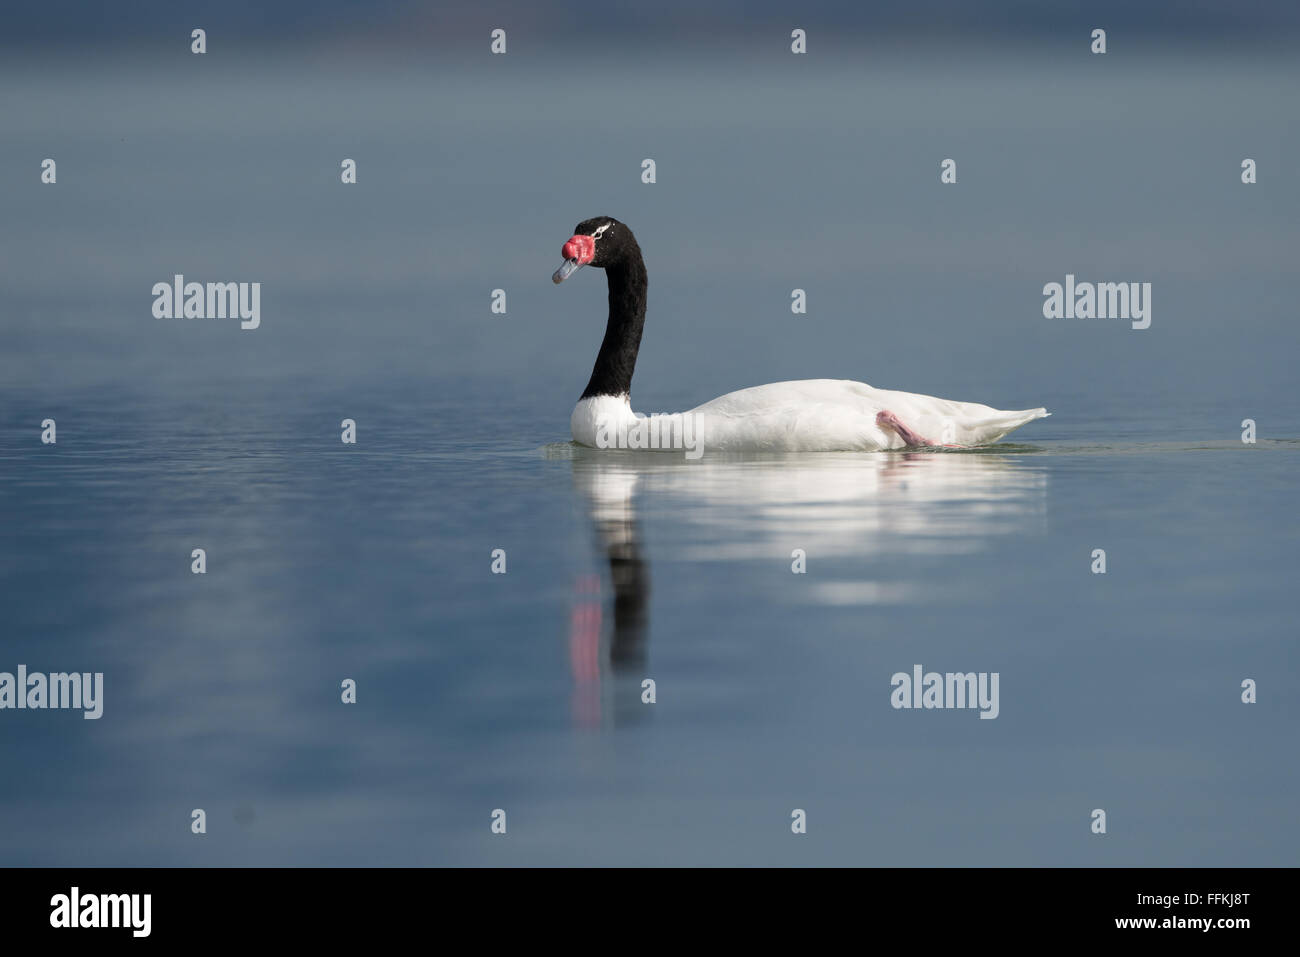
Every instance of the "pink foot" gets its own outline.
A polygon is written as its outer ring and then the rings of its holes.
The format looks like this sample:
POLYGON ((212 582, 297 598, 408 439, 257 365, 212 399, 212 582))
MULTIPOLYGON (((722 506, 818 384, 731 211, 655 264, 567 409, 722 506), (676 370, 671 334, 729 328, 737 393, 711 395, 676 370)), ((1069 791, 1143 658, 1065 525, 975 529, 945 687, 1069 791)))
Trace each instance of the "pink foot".
POLYGON ((938 447, 959 448, 960 446, 949 444, 942 444, 925 437, 906 426, 895 414, 888 410, 881 410, 876 417, 876 424, 884 430, 898 434, 907 447, 938 447))

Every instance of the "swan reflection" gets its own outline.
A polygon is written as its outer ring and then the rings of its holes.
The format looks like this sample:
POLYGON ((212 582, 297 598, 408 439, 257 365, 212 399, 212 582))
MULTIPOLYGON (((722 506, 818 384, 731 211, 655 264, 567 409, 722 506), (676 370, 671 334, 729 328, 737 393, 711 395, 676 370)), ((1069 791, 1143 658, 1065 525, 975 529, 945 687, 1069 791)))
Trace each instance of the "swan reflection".
POLYGON ((860 564, 827 560, 936 555, 959 556, 980 552, 998 538, 1039 534, 1045 530, 1047 477, 1029 456, 1002 451, 708 456, 696 463, 663 453, 614 453, 560 444, 547 449, 548 456, 571 459, 573 482, 585 504, 594 529, 601 572, 580 580, 570 635, 571 666, 579 689, 574 714, 583 725, 601 722, 602 676, 630 682, 618 691, 615 717, 646 709, 640 703, 640 681, 646 676, 651 573, 642 542, 640 508, 657 523, 672 523, 677 543, 671 554, 675 560, 728 563, 767 561, 790 565, 796 548, 803 551, 809 566, 807 587, 798 590, 799 600, 826 605, 871 605, 905 603, 935 592, 932 583, 880 580, 844 572, 860 564), (607 616, 601 580, 608 581, 612 594, 607 616))

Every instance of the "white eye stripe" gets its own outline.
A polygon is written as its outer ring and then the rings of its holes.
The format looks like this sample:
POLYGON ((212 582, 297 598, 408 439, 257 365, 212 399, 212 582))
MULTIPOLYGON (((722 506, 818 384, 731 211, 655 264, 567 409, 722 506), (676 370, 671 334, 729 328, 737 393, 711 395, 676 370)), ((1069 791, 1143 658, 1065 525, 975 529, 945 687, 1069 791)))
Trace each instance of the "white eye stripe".
POLYGON ((612 227, 613 223, 607 223, 596 230, 591 237, 594 241, 599 240, 608 229, 612 227))

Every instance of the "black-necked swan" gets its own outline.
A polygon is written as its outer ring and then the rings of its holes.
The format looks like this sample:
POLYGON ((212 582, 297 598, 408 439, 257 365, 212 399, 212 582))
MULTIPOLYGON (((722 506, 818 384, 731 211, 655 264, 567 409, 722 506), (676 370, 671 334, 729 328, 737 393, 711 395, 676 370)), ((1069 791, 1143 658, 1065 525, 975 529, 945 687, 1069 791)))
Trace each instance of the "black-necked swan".
POLYGON ((579 223, 562 248, 563 263, 551 277, 557 285, 585 265, 606 269, 609 311, 605 334, 589 381, 571 416, 572 437, 580 445, 599 448, 681 449, 682 431, 710 451, 868 451, 920 447, 967 447, 993 443, 1021 425, 1049 414, 1043 408, 1002 412, 985 405, 875 388, 858 381, 821 379, 778 382, 731 392, 684 413, 646 418, 631 411, 630 388, 645 319, 648 279, 641 250, 630 228, 612 217, 597 217, 579 223), (675 435, 676 442, 662 440, 665 435, 675 435), (659 418, 653 430, 644 427, 659 418))

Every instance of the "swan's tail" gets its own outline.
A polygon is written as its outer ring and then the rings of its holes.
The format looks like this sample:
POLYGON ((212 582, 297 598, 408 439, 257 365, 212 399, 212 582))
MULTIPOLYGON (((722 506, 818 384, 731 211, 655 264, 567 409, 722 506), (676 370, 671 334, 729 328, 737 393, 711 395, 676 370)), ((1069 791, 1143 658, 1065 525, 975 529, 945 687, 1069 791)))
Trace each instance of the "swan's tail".
POLYGON ((1044 407, 1035 409, 1014 411, 1001 411, 980 421, 971 423, 968 427, 970 433, 965 444, 974 445, 984 445, 998 441, 1006 435, 1031 421, 1051 415, 1044 407))

